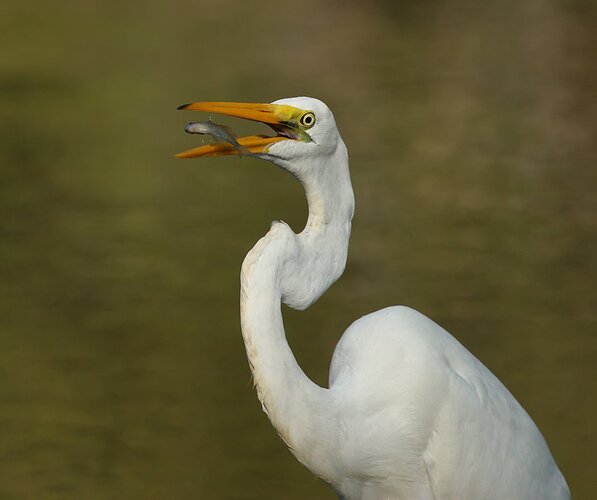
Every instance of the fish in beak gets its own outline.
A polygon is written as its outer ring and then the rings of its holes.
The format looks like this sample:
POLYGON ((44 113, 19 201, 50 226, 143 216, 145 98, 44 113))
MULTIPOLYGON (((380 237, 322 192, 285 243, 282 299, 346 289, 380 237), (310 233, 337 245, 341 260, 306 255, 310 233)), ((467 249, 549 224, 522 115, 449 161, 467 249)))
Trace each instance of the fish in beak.
MULTIPOLYGON (((276 132, 276 136, 255 135, 236 138, 239 144, 253 154, 267 154, 270 146, 275 143, 287 140, 297 140, 305 142, 311 142, 311 136, 305 131, 315 123, 315 115, 310 111, 306 111, 292 106, 276 104, 221 102, 198 102, 179 106, 178 110, 192 110, 231 116, 259 122, 266 124, 276 132)), ((188 150, 174 155, 179 158, 212 157, 234 155, 239 154, 239 148, 227 142, 217 142, 188 150)))

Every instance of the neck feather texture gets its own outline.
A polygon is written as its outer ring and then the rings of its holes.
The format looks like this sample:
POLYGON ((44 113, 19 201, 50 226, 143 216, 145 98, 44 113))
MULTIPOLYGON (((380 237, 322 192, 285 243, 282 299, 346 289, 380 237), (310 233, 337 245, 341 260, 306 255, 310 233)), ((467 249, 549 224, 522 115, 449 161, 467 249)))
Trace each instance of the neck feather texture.
POLYGON ((318 299, 343 272, 346 261, 354 203, 345 148, 340 148, 325 164, 317 164, 317 160, 312 160, 310 176, 296 175, 304 186, 309 206, 309 217, 305 229, 297 235, 284 222, 274 222, 269 232, 259 240, 244 260, 241 275, 241 326, 248 358, 260 401, 275 428, 297 458, 316 474, 325 479, 332 475, 327 457, 332 456, 337 434, 330 392, 311 381, 300 368, 287 342, 281 311, 281 301, 296 309, 304 309, 318 299))

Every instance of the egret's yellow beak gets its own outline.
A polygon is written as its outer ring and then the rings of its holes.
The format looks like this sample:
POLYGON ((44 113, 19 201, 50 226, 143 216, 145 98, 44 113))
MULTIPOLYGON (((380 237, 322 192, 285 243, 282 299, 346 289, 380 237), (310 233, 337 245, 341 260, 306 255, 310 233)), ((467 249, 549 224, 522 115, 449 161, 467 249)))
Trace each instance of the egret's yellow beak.
MULTIPOLYGON (((236 138, 237 142, 252 154, 267 153, 272 144, 286 140, 312 140, 297 124, 297 119, 306 111, 290 106, 284 105, 252 103, 218 102, 198 102, 180 106, 178 110, 191 110, 222 114, 246 119, 267 124, 275 130, 278 135, 273 137, 262 135, 256 135, 236 138)), ((195 148, 174 155, 179 158, 212 157, 239 154, 238 148, 226 142, 218 142, 195 148)))

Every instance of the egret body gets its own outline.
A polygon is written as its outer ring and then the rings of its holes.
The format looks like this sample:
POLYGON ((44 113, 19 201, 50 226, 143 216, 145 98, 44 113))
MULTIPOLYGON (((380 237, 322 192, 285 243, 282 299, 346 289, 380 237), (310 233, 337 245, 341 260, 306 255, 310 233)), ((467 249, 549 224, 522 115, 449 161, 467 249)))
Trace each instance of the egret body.
MULTIPOLYGON (((349 500, 413 499, 428 500, 558 500, 571 498, 567 486, 538 427, 503 384, 457 340, 430 319, 412 309, 400 306, 386 308, 358 319, 344 333, 332 357, 328 389, 313 383, 300 368, 287 342, 281 312, 281 303, 303 310, 319 298, 342 274, 346 262, 354 205, 347 152, 329 108, 319 100, 303 97, 279 100, 271 104, 221 103, 194 103, 181 108, 220 113, 268 123, 277 133, 277 137, 251 136, 237 140, 253 153, 292 173, 303 185, 310 210, 305 228, 297 235, 284 222, 274 222, 268 233, 259 240, 243 261, 241 276, 241 324, 247 355, 259 398, 271 422, 297 459, 336 490, 339 498, 349 500)), ((218 156, 238 153, 230 144, 219 143, 183 152, 180 157, 218 156)))

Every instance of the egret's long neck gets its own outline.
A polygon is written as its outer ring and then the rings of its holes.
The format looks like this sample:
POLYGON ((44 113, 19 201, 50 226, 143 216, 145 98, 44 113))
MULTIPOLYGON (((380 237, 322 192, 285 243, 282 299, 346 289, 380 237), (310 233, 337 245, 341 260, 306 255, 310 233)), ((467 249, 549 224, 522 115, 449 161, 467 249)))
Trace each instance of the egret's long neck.
POLYGON ((276 222, 265 236, 255 245, 243 262, 241 278, 241 325, 248 358, 260 401, 277 431, 300 461, 323 478, 332 477, 327 459, 332 456, 335 443, 334 421, 329 391, 313 383, 300 368, 286 340, 281 311, 281 301, 302 310, 313 302, 341 275, 345 265, 354 203, 345 148, 341 149, 325 165, 311 164, 321 175, 298 176, 305 189, 309 205, 309 218, 305 228, 298 236, 284 223, 276 222))

